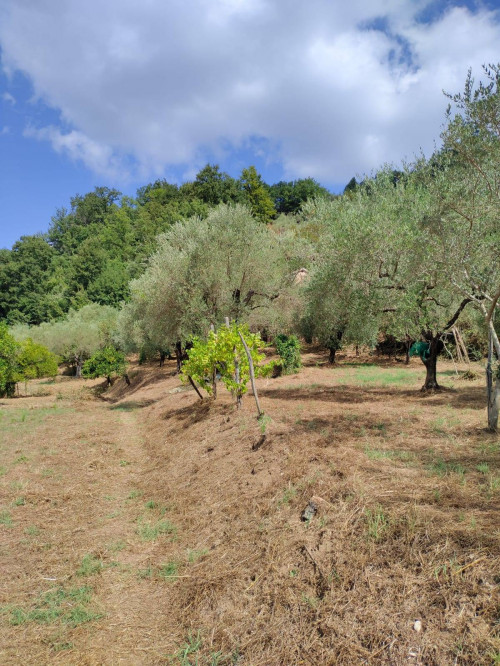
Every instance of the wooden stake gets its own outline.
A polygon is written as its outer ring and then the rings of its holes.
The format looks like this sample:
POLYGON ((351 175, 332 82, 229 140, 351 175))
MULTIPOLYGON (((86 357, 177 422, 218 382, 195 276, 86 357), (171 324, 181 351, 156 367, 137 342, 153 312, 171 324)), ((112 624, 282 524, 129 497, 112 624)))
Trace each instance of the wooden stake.
POLYGON ((257 391, 255 383, 255 376, 254 372, 253 361, 248 347, 240 331, 239 332, 239 336, 242 342, 246 352, 249 364, 249 370, 251 383, 254 396, 256 403, 258 413, 258 417, 261 417, 263 413, 260 408, 259 400, 257 391))
POLYGON ((188 376, 188 379, 190 383, 202 401, 203 401, 203 397, 198 389, 198 388, 191 377, 192 376, 188 376))

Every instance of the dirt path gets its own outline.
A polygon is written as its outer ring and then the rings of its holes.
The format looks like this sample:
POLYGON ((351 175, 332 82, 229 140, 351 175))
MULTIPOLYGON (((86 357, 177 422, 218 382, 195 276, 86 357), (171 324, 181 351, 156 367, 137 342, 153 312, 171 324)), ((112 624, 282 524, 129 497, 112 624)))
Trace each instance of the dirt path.
POLYGON ((1 534, 0 557, 3 574, 0 585, 0 603, 3 618, 0 628, 0 664, 129 664, 152 663, 151 646, 160 658, 162 641, 155 635, 156 617, 163 614, 168 595, 168 580, 162 587, 151 583, 157 569, 158 541, 171 542, 171 535, 157 528, 164 510, 140 483, 146 462, 139 419, 133 411, 93 399, 81 401, 81 383, 60 383, 49 396, 20 399, 3 405, 1 460, 1 534))

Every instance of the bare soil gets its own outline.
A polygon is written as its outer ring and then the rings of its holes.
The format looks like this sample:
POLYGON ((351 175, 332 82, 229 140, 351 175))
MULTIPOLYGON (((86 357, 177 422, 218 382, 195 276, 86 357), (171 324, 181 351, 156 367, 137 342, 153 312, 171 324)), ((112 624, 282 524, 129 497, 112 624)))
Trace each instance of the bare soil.
POLYGON ((247 394, 239 411, 222 388, 217 401, 201 400, 174 375, 174 364, 133 367, 130 388, 120 379, 105 393, 99 383, 59 376, 55 383, 31 382, 27 396, 0 402, 0 664, 239 664, 243 665, 348 664, 500 664, 499 437, 486 431, 485 392, 481 367, 477 380, 465 381, 452 363, 441 361, 438 366, 443 392, 421 394, 425 367, 416 359, 408 367, 394 361, 339 353, 338 366, 328 366, 324 352, 309 349, 300 372, 291 376, 258 380, 260 402, 269 419, 258 423, 252 396, 247 394), (308 504, 310 519, 301 519, 308 504))

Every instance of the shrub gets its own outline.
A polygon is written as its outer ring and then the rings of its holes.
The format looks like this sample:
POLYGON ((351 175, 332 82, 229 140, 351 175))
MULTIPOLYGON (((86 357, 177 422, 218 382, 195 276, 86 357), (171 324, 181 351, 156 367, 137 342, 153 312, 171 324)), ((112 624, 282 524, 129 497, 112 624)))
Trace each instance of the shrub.
POLYGON ((126 362, 124 354, 113 347, 109 346, 103 349, 98 351, 89 359, 83 364, 82 375, 87 378, 107 377, 108 387, 111 383, 111 377, 114 375, 121 375, 125 376, 126 362))
POLYGON ((290 374, 301 368, 300 343, 298 339, 295 335, 288 336, 284 334, 280 334, 275 338, 274 342, 278 355, 280 356, 283 374, 290 374))

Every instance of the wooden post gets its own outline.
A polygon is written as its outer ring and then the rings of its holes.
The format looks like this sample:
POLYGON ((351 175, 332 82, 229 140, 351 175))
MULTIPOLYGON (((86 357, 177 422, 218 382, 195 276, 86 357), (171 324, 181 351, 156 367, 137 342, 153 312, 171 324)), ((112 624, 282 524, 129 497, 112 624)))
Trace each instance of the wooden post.
POLYGON ((191 377, 191 376, 188 375, 188 379, 190 383, 198 395, 201 401, 202 400, 203 402, 203 397, 198 389, 198 388, 191 377))
POLYGON ((263 413, 261 410, 259 402, 258 395, 255 383, 255 376, 254 372, 253 361, 248 347, 240 331, 239 336, 242 342, 246 352, 248 360, 250 377, 252 388, 257 407, 258 417, 261 417, 263 413))

